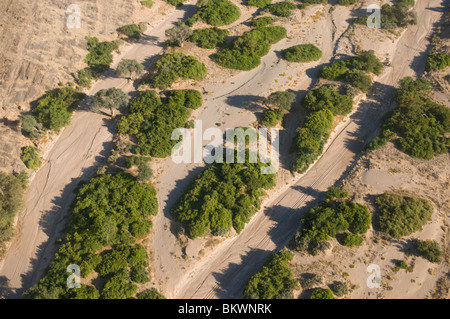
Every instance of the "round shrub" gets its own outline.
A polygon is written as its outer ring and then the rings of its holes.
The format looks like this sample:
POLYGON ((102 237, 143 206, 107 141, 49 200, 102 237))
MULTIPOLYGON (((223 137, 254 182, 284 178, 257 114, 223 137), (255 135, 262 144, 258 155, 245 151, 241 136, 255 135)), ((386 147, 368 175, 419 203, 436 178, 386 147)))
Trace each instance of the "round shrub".
POLYGON ((240 16, 240 11, 238 7, 228 0, 210 0, 207 4, 201 7, 198 11, 198 16, 205 22, 213 26, 219 26, 228 25, 232 23, 237 20, 240 16))
POLYGON ((322 56, 322 51, 313 44, 303 44, 301 45, 297 45, 289 48, 282 51, 282 58, 290 62, 305 62, 318 61, 322 56))

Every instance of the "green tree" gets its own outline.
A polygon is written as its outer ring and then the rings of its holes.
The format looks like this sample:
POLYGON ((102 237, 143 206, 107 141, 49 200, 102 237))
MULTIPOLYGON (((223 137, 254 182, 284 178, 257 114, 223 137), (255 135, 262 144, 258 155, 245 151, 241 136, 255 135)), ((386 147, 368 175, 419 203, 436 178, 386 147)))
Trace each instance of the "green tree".
POLYGON ((378 196, 375 201, 379 211, 378 226, 380 231, 387 233, 393 237, 398 238, 409 235, 417 231, 421 230, 427 221, 431 220, 431 216, 433 211, 433 206, 428 200, 421 198, 408 197, 399 195, 392 193, 385 193, 385 194, 378 196))
POLYGON ((420 240, 416 239, 413 243, 420 255, 429 261, 433 263, 441 263, 442 261, 442 257, 443 253, 441 249, 439 244, 436 241, 432 240, 420 240))
POLYGON ((281 54, 282 58, 290 62, 304 62, 319 61, 322 56, 321 50, 312 44, 303 44, 301 45, 297 45, 283 50, 281 54))
POLYGON ((315 290, 314 290, 310 298, 311 299, 335 299, 333 293, 329 288, 325 289, 320 288, 315 290))
POLYGON ((144 70, 144 66, 140 63, 135 60, 126 59, 122 59, 119 63, 116 69, 115 74, 122 77, 129 77, 133 78, 133 74, 135 76, 142 74, 144 70))
POLYGON ((284 251, 280 251, 269 258, 260 271, 253 275, 247 283, 244 289, 244 298, 261 299, 274 299, 287 290, 292 291, 297 286, 297 282, 294 278, 293 273, 287 264, 293 259, 294 255, 284 251))
POLYGON ((192 29, 188 27, 185 23, 181 23, 169 29, 166 29, 165 34, 170 40, 173 44, 177 45, 182 47, 184 42, 188 39, 190 38, 193 33, 192 29))
POLYGON ((92 104, 92 111, 98 111, 102 109, 110 109, 112 118, 115 116, 114 111, 126 106, 128 103, 128 98, 127 94, 118 88, 111 88, 107 89, 103 89, 97 92, 94 97, 92 104))
POLYGON ((39 149, 33 146, 27 146, 22 149, 21 161, 22 160, 26 166, 30 169, 35 170, 41 166, 42 162, 39 155, 40 152, 39 149))
POLYGON ((296 97, 295 93, 288 91, 277 91, 272 93, 271 93, 265 101, 266 105, 273 106, 277 107, 280 111, 288 111, 290 110, 292 105, 295 101, 296 97))

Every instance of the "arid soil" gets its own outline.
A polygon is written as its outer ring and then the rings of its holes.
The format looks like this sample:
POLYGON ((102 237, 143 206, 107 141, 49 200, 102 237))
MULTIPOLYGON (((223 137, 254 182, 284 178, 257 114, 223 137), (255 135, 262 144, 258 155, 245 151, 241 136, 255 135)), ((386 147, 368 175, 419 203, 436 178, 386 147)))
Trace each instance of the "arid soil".
MULTIPOLYGON (((203 82, 179 81, 172 88, 196 88, 205 92, 204 106, 193 113, 192 118, 202 120, 203 128, 214 127, 228 128, 251 125, 261 113, 255 103, 273 91, 291 89, 298 93, 298 101, 307 90, 316 84, 318 67, 345 54, 353 54, 358 49, 373 49, 383 62, 385 56, 390 64, 377 79, 370 93, 361 100, 356 111, 337 125, 322 157, 303 175, 293 174, 289 171, 292 158, 288 153, 289 145, 304 114, 297 103, 288 118, 286 127, 281 134, 281 150, 282 166, 277 178, 277 187, 269 193, 260 212, 256 214, 240 235, 232 234, 227 239, 207 238, 187 241, 177 236, 177 225, 169 211, 188 183, 204 165, 198 164, 176 165, 169 159, 153 161, 160 211, 154 220, 154 230, 151 236, 152 262, 154 273, 152 284, 169 298, 240 298, 247 279, 258 270, 270 253, 285 246, 298 227, 298 221, 303 212, 320 198, 322 191, 342 178, 343 174, 354 164, 365 141, 375 135, 383 114, 393 106, 392 101, 398 80, 405 76, 421 74, 424 68, 425 54, 432 28, 441 18, 440 0, 418 0, 415 8, 419 16, 419 23, 396 36, 358 26, 349 26, 348 21, 357 7, 365 8, 365 2, 355 7, 312 6, 304 10, 295 10, 295 16, 276 22, 288 28, 288 37, 273 46, 258 68, 247 72, 230 71, 219 67, 207 58, 214 50, 204 50, 188 43, 180 50, 196 56, 208 66, 209 74, 203 82), (304 64, 291 64, 279 59, 280 50, 301 43, 314 43, 322 49, 323 57, 319 62, 304 64)), ((38 281, 54 252, 54 241, 63 227, 76 183, 92 176, 96 165, 104 160, 111 148, 114 123, 107 117, 81 110, 75 113, 71 123, 60 135, 44 155, 46 161, 33 180, 27 195, 27 210, 19 219, 17 235, 0 267, 0 276, 5 278, 9 296, 19 297, 22 291, 38 281)), ((151 23, 144 39, 121 49, 121 55, 116 57, 113 68, 121 58, 136 59, 143 62, 162 52, 161 44, 165 39, 163 31, 192 10, 190 1, 179 10, 164 7, 165 15, 161 14, 162 3, 157 0, 151 15, 140 18, 151 23)), ((126 80, 113 78, 111 72, 100 79, 87 94, 92 95, 100 89, 116 86, 128 92, 134 90, 126 80)), ((242 13, 241 18, 229 27, 232 35, 239 35, 246 29, 239 24, 251 18, 256 10, 239 4, 242 13)), ((353 296, 366 296, 355 290, 353 296)))

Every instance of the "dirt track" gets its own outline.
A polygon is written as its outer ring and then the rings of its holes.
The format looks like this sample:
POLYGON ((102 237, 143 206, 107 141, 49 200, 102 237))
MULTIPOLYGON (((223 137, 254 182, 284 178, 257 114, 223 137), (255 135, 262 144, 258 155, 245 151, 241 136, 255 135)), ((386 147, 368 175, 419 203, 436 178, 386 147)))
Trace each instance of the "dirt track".
MULTIPOLYGON (((418 57, 427 45, 426 37, 433 23, 439 19, 442 13, 424 8, 438 7, 441 1, 429 0, 419 2, 416 6, 419 16, 419 25, 410 27, 401 38, 392 61, 392 67, 386 70, 374 86, 373 94, 378 100, 363 102, 354 116, 344 124, 342 133, 338 133, 322 157, 310 171, 270 203, 268 208, 256 215, 239 236, 226 240, 211 254, 185 268, 186 264, 172 255, 179 250, 175 237, 165 226, 170 220, 169 209, 187 182, 186 177, 191 175, 196 166, 177 166, 167 159, 165 170, 157 183, 160 214, 155 218, 152 244, 156 277, 164 282, 160 285, 167 297, 192 298, 205 298, 218 297, 239 298, 246 281, 262 264, 272 251, 283 246, 297 228, 297 222, 306 205, 318 196, 316 192, 324 190, 336 181, 354 160, 367 137, 375 131, 380 118, 389 105, 393 92, 393 87, 399 79, 423 69, 411 69, 410 64, 414 58, 414 65, 423 65, 423 55, 418 57)), ((81 110, 75 114, 72 121, 46 156, 46 162, 34 178, 27 196, 27 209, 19 221, 19 232, 0 268, 0 280, 3 275, 7 280, 9 297, 19 297, 22 291, 38 281, 54 253, 53 239, 62 228, 73 196, 72 192, 78 181, 87 179, 94 173, 96 161, 107 155, 111 145, 110 119, 81 110)), ((274 51, 293 45, 284 40, 279 42, 264 59, 260 67, 250 72, 243 72, 232 79, 231 83, 206 85, 206 90, 214 93, 206 99, 205 104, 198 116, 203 122, 204 127, 212 127, 217 122, 226 122, 225 127, 245 126, 255 120, 252 114, 242 116, 242 105, 248 95, 262 95, 272 88, 268 83, 276 78, 287 67, 281 63, 270 67, 279 60, 274 51), (235 106, 229 106, 228 96, 240 95, 235 106)), ((163 38, 165 28, 184 15, 183 11, 178 10, 164 17, 164 21, 147 31, 148 42, 133 45, 123 52, 122 57, 143 61, 161 51, 161 47, 153 45, 153 37, 163 38)), ((328 18, 317 24, 322 37, 320 45, 325 57, 318 64, 327 62, 335 54, 334 28, 328 18)), ((132 86, 124 80, 107 77, 100 80, 90 92, 91 96, 99 89, 116 86, 130 92, 132 86)), ((304 76, 299 81, 297 89, 306 90, 312 82, 312 77, 304 76)))
MULTIPOLYGON (((26 211, 19 217, 16 237, 10 247, 6 256, 0 264, 0 279, 2 279, 2 294, 9 298, 20 297, 24 290, 37 283, 54 255, 54 242, 59 232, 63 229, 69 206, 73 198, 73 191, 79 181, 89 179, 94 174, 96 169, 95 164, 104 160, 111 150, 112 145, 111 118, 86 111, 77 111, 73 116, 70 124, 61 134, 50 150, 44 156, 45 162, 34 177, 26 196, 26 211)), ((152 24, 143 40, 139 43, 123 48, 120 57, 115 58, 115 65, 121 58, 134 59, 142 61, 161 53, 162 47, 154 44, 164 40, 164 31, 185 15, 186 10, 176 10, 172 7, 170 12, 166 15, 153 19, 152 24)), ((122 78, 114 78, 110 70, 95 84, 88 94, 93 95, 100 89, 112 87, 120 87, 126 92, 134 90, 131 83, 122 78)), ((188 7, 189 12, 194 8, 188 7)))
POLYGON ((418 2, 415 7, 419 15, 419 24, 408 28, 398 43, 391 63, 392 67, 385 70, 374 85, 367 99, 361 103, 357 112, 346 123, 341 132, 335 132, 335 137, 322 156, 313 167, 290 188, 271 202, 263 212, 259 212, 246 227, 241 235, 221 244, 214 253, 209 255, 192 270, 176 289, 173 297, 182 298, 241 298, 244 285, 251 275, 259 269, 271 252, 284 246, 297 229, 299 219, 310 203, 317 199, 320 192, 340 179, 348 167, 354 162, 366 139, 375 132, 382 116, 390 107, 395 92, 393 86, 397 85, 398 80, 406 76, 414 76, 423 72, 425 57, 424 52, 428 44, 427 37, 432 29, 433 24, 441 18, 442 12, 431 9, 440 7, 441 1, 430 0, 418 2))

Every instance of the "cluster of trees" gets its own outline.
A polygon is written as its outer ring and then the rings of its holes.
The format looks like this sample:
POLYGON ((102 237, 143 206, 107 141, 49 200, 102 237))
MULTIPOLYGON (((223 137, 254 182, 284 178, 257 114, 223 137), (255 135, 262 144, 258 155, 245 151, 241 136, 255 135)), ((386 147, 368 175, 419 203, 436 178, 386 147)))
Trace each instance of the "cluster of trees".
POLYGON ((261 124, 267 127, 275 126, 278 122, 282 120, 285 112, 290 110, 296 98, 295 93, 288 91, 278 91, 271 93, 265 100, 265 104, 270 108, 264 112, 261 120, 261 124))
POLYGON ((319 77, 330 80, 342 80, 349 83, 364 92, 368 92, 368 91, 372 83, 371 77, 366 73, 372 73, 376 75, 380 75, 383 65, 375 55, 373 49, 368 51, 364 51, 359 54, 358 55, 339 62, 334 63, 328 66, 323 67, 319 72, 319 77))
POLYGON ((86 37, 88 48, 89 53, 87 55, 84 61, 90 68, 94 72, 99 74, 104 72, 108 70, 113 61, 113 57, 112 52, 117 51, 119 47, 118 42, 105 41, 101 42, 95 37, 86 37))
POLYGON ((322 56, 322 51, 313 44, 303 44, 301 45, 297 45, 283 50, 281 54, 282 58, 290 62, 305 62, 318 61, 322 56))
POLYGON ((0 171, 0 259, 2 258, 5 252, 5 243, 11 239, 14 233, 13 225, 15 216, 17 215, 24 206, 24 194, 27 184, 28 176, 26 172, 22 171, 19 175, 15 176, 11 174, 7 174, 0 171))
POLYGON ((166 92, 164 100, 158 97, 155 91, 147 90, 131 101, 129 107, 129 115, 120 119, 117 126, 117 132, 120 134, 127 134, 135 137, 138 145, 134 150, 135 154, 150 155, 156 157, 165 157, 171 154, 171 150, 178 141, 171 140, 172 131, 179 127, 183 127, 190 115, 190 109, 195 109, 201 106, 202 102, 202 96, 200 92, 196 90, 174 90, 166 92))
POLYGON ((429 261, 435 263, 439 263, 442 261, 442 257, 443 253, 441 249, 439 244, 436 241, 432 240, 420 240, 416 239, 415 241, 414 239, 414 245, 420 255, 429 261))
POLYGON ((135 243, 138 239, 150 233, 151 224, 150 216, 156 215, 158 210, 157 205, 156 192, 152 186, 138 183, 131 175, 120 173, 113 175, 107 174, 95 177, 88 182, 79 186, 72 206, 72 210, 66 231, 66 236, 49 266, 44 277, 24 294, 24 298, 33 298, 94 299, 98 298, 111 299, 122 299, 129 298, 137 292, 138 288, 136 284, 148 282, 148 257, 145 247, 135 243), (70 289, 67 285, 67 267, 72 264, 80 266, 81 277, 86 278, 95 270, 102 278, 102 287, 99 292, 96 286, 82 284, 82 288, 70 289))
POLYGON ((411 234, 422 229, 426 222, 430 220, 433 212, 433 205, 427 200, 422 198, 408 197, 392 193, 386 193, 376 198, 375 203, 377 205, 379 214, 377 222, 377 226, 379 230, 386 233, 395 238, 400 238, 411 234))
POLYGON ((439 53, 433 52, 429 52, 427 58, 426 65, 426 69, 430 71, 433 71, 440 70, 444 69, 450 65, 450 54, 446 52, 437 52, 439 53))
MULTIPOLYGON (((401 27, 405 27, 411 24, 417 24, 417 16, 416 11, 410 10, 414 5, 414 0, 399 0, 394 5, 384 4, 381 8, 381 28, 389 30, 393 30, 401 27)), ((367 25, 368 16, 363 16, 355 19, 354 22, 355 23, 363 25, 367 25)))
POLYGON ((39 154, 40 150, 36 147, 32 146, 27 146, 22 148, 21 161, 25 164, 28 169, 30 169, 34 170, 38 168, 42 165, 42 162, 39 154))
POLYGON ((224 29, 220 29, 216 27, 200 29, 195 29, 189 39, 192 42, 196 43, 199 47, 207 49, 212 49, 220 47, 224 44, 225 37, 229 35, 229 31, 224 29))
POLYGON ((313 255, 317 254, 321 251, 328 248, 329 244, 323 244, 333 237, 337 237, 338 241, 343 245, 352 247, 358 246, 362 243, 363 239, 359 234, 365 234, 370 227, 371 223, 371 215, 366 206, 357 203, 346 201, 337 201, 328 199, 327 201, 322 202, 317 206, 311 209, 302 217, 300 231, 295 235, 294 242, 295 250, 308 252, 313 255))
POLYGON ((247 283, 244 289, 244 297, 254 299, 266 299, 285 298, 292 295, 292 291, 296 288, 298 284, 293 275, 292 270, 288 267, 288 262, 292 260, 294 256, 293 254, 286 251, 280 251, 269 258, 260 271, 253 275, 247 283))
POLYGON ((254 20, 253 19, 250 23, 251 26, 258 28, 267 26, 273 23, 274 21, 272 17, 268 16, 263 16, 265 17, 258 18, 254 20))
POLYGON ((386 143, 390 140, 394 140, 399 149, 413 157, 426 159, 430 159, 435 155, 444 153, 449 151, 450 138, 444 137, 446 133, 450 132, 450 110, 443 105, 435 103, 430 97, 432 86, 428 80, 422 79, 415 80, 409 76, 400 81, 400 87, 397 91, 397 107, 386 116, 383 122, 381 135, 371 142, 366 147, 368 151, 378 148, 386 143))
POLYGON ((36 107, 32 111, 33 115, 27 115, 22 118, 22 129, 31 137, 35 138, 39 136, 42 131, 52 130, 58 132, 63 127, 70 123, 71 116, 73 111, 85 95, 71 87, 63 87, 48 93, 38 100, 36 107))
POLYGON ((205 76, 207 72, 205 65, 192 56, 188 56, 180 52, 176 52, 174 53, 166 54, 159 59, 155 64, 155 69, 156 75, 153 77, 152 82, 153 86, 162 90, 167 88, 179 78, 185 79, 202 80, 205 76))
POLYGON ((140 25, 132 24, 126 25, 119 28, 118 31, 130 38, 139 39, 145 31, 147 28, 147 24, 145 23, 138 24, 140 25))
POLYGON ((228 25, 232 23, 237 20, 240 16, 240 11, 238 7, 228 0, 207 0, 209 1, 204 1, 200 4, 197 4, 197 6, 201 5, 200 6, 196 14, 199 18, 208 24, 214 26, 221 26, 228 25))
POLYGON ((261 27, 250 31, 237 38, 227 47, 213 56, 213 60, 218 64, 224 67, 241 70, 250 70, 260 65, 260 58, 269 52, 270 45, 276 43, 286 37, 287 33, 286 29, 280 26, 271 26, 267 27, 261 27))
POLYGON ((265 194, 264 190, 272 188, 275 184, 275 174, 261 174, 261 168, 268 165, 258 162, 249 164, 247 155, 245 163, 222 163, 215 163, 202 172, 192 181, 187 190, 172 209, 172 213, 186 226, 189 237, 194 238, 202 236, 211 230, 214 235, 223 236, 233 227, 238 233, 242 231, 252 216, 260 207, 261 202, 260 198, 265 194))
POLYGON ((268 8, 270 13, 277 16, 282 17, 288 17, 292 14, 292 10, 296 9, 297 7, 295 4, 289 1, 283 1, 270 5, 268 8))
POLYGON ((302 102, 303 106, 308 112, 302 127, 298 129, 294 141, 292 148, 297 153, 297 157, 293 167, 294 170, 301 173, 305 172, 308 168, 321 153, 326 142, 329 136, 329 131, 333 125, 334 115, 343 115, 348 114, 351 110, 354 102, 348 97, 340 94, 330 87, 326 86, 307 92, 302 102))

